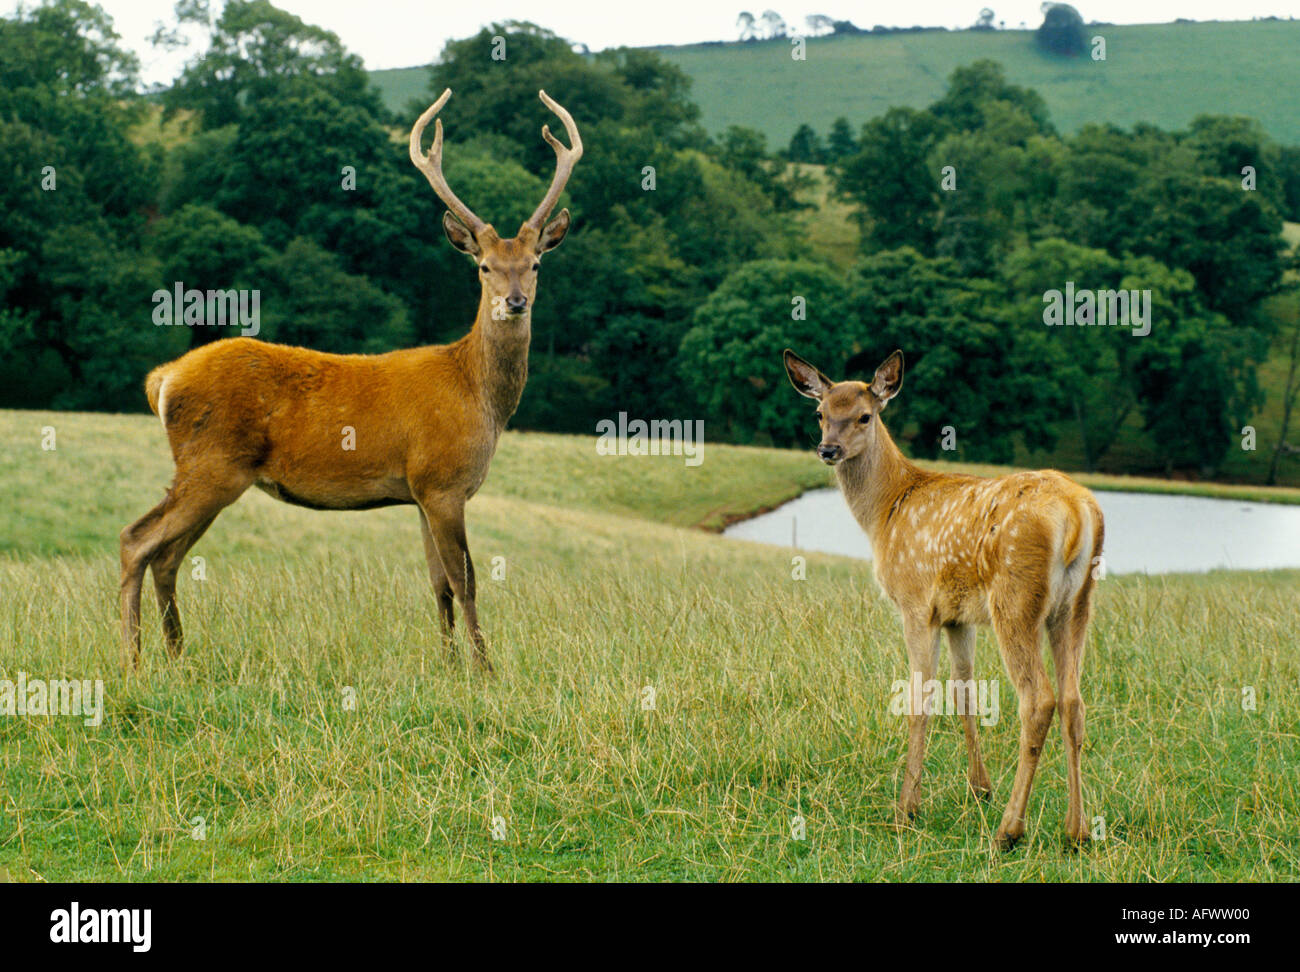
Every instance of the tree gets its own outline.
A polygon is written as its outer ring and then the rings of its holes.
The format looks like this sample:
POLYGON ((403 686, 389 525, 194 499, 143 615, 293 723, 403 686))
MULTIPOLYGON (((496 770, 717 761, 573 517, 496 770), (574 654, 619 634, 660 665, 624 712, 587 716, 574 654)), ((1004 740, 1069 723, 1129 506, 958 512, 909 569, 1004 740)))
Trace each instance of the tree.
POLYGON ((1041 50, 1056 56, 1069 57, 1080 56, 1087 51, 1087 40, 1082 17, 1073 6, 1061 3, 1043 4, 1044 20, 1037 31, 1036 41, 1041 50))
POLYGON ((1266 481, 1270 485, 1276 484, 1281 461, 1284 455, 1300 456, 1300 446, 1290 442, 1288 438, 1292 417, 1300 398, 1300 291, 1293 286, 1287 293, 1284 314, 1289 333, 1284 332, 1284 345, 1286 349, 1287 371, 1281 394, 1282 415, 1276 444, 1274 448, 1266 481))
POLYGON ((1010 462, 1019 439, 1032 448, 1050 448, 1055 442, 1054 421, 1065 405, 1059 383, 1041 381, 1041 374, 1054 373, 1063 362, 1061 351, 1050 344, 1045 327, 1021 324, 1014 319, 997 283, 963 277, 950 260, 929 258, 908 247, 865 256, 855 268, 850 285, 850 304, 854 312, 855 354, 849 365, 851 375, 865 375, 894 348, 903 349, 907 361, 908 393, 892 405, 899 409, 891 426, 916 455, 958 457, 969 460, 1010 462), (956 434, 956 454, 941 449, 948 427, 956 434))
POLYGON ((757 33, 756 20, 753 14, 747 11, 743 11, 738 15, 737 24, 741 41, 749 41, 755 39, 757 33))
POLYGON ((810 14, 805 19, 810 35, 817 36, 834 32, 835 28, 835 22, 832 17, 822 14, 810 14))
POLYGON ((786 158, 792 162, 814 164, 822 164, 826 159, 826 151, 820 138, 812 127, 806 123, 801 123, 792 137, 786 152, 786 158))
POLYGON ((910 245, 923 252, 931 252, 937 228, 939 173, 930 169, 930 156, 944 127, 931 113, 908 108, 894 108, 864 125, 856 152, 840 160, 834 167, 837 190, 857 204, 855 215, 863 229, 863 246, 870 250, 910 245))
POLYGON ((718 427, 708 434, 742 442, 763 442, 790 445, 808 442, 816 429, 809 410, 800 407, 784 373, 781 354, 789 346, 832 374, 840 374, 853 346, 843 322, 848 294, 840 275, 828 267, 804 260, 763 260, 745 264, 728 275, 695 312, 692 326, 681 342, 676 371, 682 385, 718 427))
POLYGON ((840 116, 833 121, 827 140, 826 159, 830 164, 846 158, 858 150, 858 146, 847 118, 840 116))
MULTIPOLYGON (((1235 323, 1252 329, 1260 324, 1257 313, 1260 300, 1274 292, 1282 279, 1284 242, 1281 236, 1281 222, 1273 208, 1263 204, 1256 193, 1242 192, 1239 182, 1208 178, 1192 172, 1155 169, 1133 193, 1135 224, 1130 227, 1130 244, 1135 252, 1148 254, 1172 266, 1189 269, 1210 308, 1221 312, 1235 323)), ((1261 357, 1264 350, 1257 345, 1256 350, 1261 357)))
POLYGON ((930 112, 955 130, 974 131, 983 128, 986 123, 988 107, 994 103, 1002 103, 1020 109, 1031 119, 1040 133, 1050 135, 1053 131, 1046 103, 1036 91, 1008 83, 1002 65, 992 60, 982 59, 969 65, 956 68, 950 76, 945 94, 929 108, 930 112))
MULTIPOLYGON (((270 255, 257 228, 243 225, 205 204, 190 204, 159 220, 152 228, 149 244, 159 266, 161 287, 168 289, 179 282, 187 289, 220 290, 254 287, 256 263, 270 255)), ((187 328, 191 348, 225 336, 213 327, 187 328)))
MULTIPOLYGON (((238 122, 245 108, 254 105, 289 79, 308 79, 327 88, 339 103, 378 118, 384 114, 376 91, 370 85, 361 59, 346 50, 336 35, 323 28, 304 23, 301 19, 272 5, 268 0, 228 0, 210 33, 208 49, 188 63, 174 85, 163 95, 168 114, 183 108, 201 112, 203 127, 214 128, 238 122)), ((177 3, 177 20, 206 24, 207 5, 177 3)))
POLYGON ((786 23, 779 13, 769 8, 760 16, 765 27, 768 39, 776 39, 785 37, 788 33, 788 28, 786 23))
POLYGON ((283 252, 267 256, 257 274, 262 285, 261 305, 262 337, 275 342, 309 346, 318 350, 342 353, 374 353, 411 344, 412 332, 402 304, 364 278, 344 273, 336 257, 309 239, 294 238, 283 252))

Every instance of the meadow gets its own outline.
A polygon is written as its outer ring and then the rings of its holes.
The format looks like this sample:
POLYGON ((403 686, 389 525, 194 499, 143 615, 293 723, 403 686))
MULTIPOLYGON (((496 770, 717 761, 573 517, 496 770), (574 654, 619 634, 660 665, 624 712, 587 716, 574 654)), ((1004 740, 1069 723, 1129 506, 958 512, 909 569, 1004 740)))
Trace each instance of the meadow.
POLYGON ((1300 879, 1300 612, 1297 571, 1105 579, 1084 667, 1089 730, 1083 763, 1088 815, 1103 817, 1106 837, 1079 853, 1067 852, 1060 831, 1066 795, 1059 733, 1052 731, 1031 800, 1027 839, 1009 855, 989 848, 1014 770, 1016 706, 988 632, 981 633, 976 677, 1001 680, 1001 720, 981 732, 996 796, 987 804, 968 793, 960 722, 938 717, 931 731, 923 814, 899 831, 892 816, 904 755, 903 721, 887 711, 893 682, 905 675, 899 623, 861 562, 808 554, 806 580, 793 580, 791 551, 728 540, 701 529, 825 482, 825 471, 806 453, 706 445, 703 465, 688 469, 680 457, 597 457, 593 438, 506 433, 483 493, 470 504, 469 532, 480 575, 480 610, 499 674, 485 678, 441 648, 413 509, 316 514, 251 493, 224 514, 196 548, 206 579, 180 582, 188 650, 178 661, 166 657, 151 597, 146 597, 144 669, 127 680, 118 666, 116 532, 158 500, 171 472, 161 430, 153 417, 0 411, 0 480, 7 500, 0 525, 0 677, 103 678, 106 715, 97 729, 69 717, 0 717, 0 876, 18 880, 748 880, 1267 881, 1300 879), (42 426, 55 427, 57 449, 40 449, 42 426))
MULTIPOLYGON (((1254 117, 1279 144, 1300 144, 1300 92, 1295 85, 1278 84, 1279 72, 1294 74, 1295 47, 1300 41, 1300 22, 1239 22, 1090 26, 1087 35, 1106 38, 1106 60, 1064 60, 1040 54, 1030 30, 932 32, 875 36, 838 36, 808 39, 806 61, 792 61, 790 40, 695 45, 654 49, 692 78, 691 98, 701 106, 701 123, 714 135, 734 124, 753 128, 765 134, 770 148, 784 148, 800 123, 807 123, 824 136, 837 116, 847 117, 855 133, 862 123, 894 106, 925 107, 941 96, 952 70, 986 57, 1003 63, 1009 82, 1037 89, 1047 103, 1052 121, 1069 134, 1090 123, 1129 126, 1144 121, 1168 129, 1184 128, 1200 112, 1254 117)), ((424 66, 369 72, 389 108, 404 113, 411 101, 427 100, 428 72, 424 66)))

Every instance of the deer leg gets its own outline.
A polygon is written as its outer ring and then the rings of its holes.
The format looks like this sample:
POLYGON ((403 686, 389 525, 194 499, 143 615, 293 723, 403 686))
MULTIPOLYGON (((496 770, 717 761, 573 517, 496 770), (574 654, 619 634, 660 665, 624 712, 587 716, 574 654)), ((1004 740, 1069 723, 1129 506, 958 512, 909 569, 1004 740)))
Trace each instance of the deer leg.
POLYGON ((1080 763, 1081 746, 1083 741, 1085 708, 1080 691, 1080 675, 1085 641, 1091 606, 1091 578, 1087 578, 1071 611, 1054 625, 1049 625, 1049 638, 1052 649, 1061 717, 1061 731, 1066 750, 1069 800, 1064 829, 1068 838, 1078 844, 1089 840, 1083 809, 1080 763))
POLYGON ((216 518, 212 516, 180 536, 163 544, 150 564, 167 648, 172 657, 179 657, 183 649, 183 633, 176 598, 176 583, 178 570, 186 555, 216 518))
POLYGON ((157 549, 157 543, 151 541, 165 515, 174 505, 174 490, 169 490, 161 502, 142 517, 125 528, 120 535, 120 600, 124 657, 124 668, 139 668, 141 651, 140 622, 140 593, 144 571, 157 549))
POLYGON ((998 598, 991 599, 993 623, 998 639, 1004 664, 1018 694, 1020 727, 1019 758, 1011 795, 995 836, 995 844, 1004 850, 1012 848, 1024 833, 1024 818, 1035 771, 1055 709, 1055 701, 1041 655, 1043 616, 1043 598, 1033 596, 1027 597, 1021 591, 1004 610, 999 610, 998 598))
POLYGON ((474 647, 474 660, 477 667, 489 672, 493 670, 486 651, 486 643, 478 622, 476 607, 476 589, 474 569, 470 554, 465 530, 463 501, 433 499, 421 503, 443 569, 454 596, 460 603, 467 629, 474 647))
POLYGON ((182 477, 179 473, 163 501, 121 533, 121 561, 120 594, 124 664, 128 670, 140 665, 140 597, 144 572, 167 545, 215 517, 220 510, 238 498, 251 482, 251 476, 229 476, 224 484, 197 478, 182 477), (201 486, 190 483, 202 482, 201 486))
POLYGON ((901 822, 914 815, 919 806, 927 721, 925 685, 934 678, 940 649, 940 628, 925 621, 904 617, 904 632, 909 665, 908 748, 906 768, 898 805, 898 815, 901 822))
POLYGON ((438 609, 444 642, 452 658, 456 657, 457 651, 453 636, 455 619, 453 590, 445 570, 426 515, 421 509, 420 516, 423 542, 428 569, 438 609))
POLYGON ((973 663, 977 631, 976 627, 970 624, 949 626, 947 632, 954 683, 954 701, 962 720, 969 765, 968 779, 973 792, 983 800, 991 797, 992 789, 987 770, 983 761, 978 738, 978 722, 976 712, 976 693, 973 678, 973 663))

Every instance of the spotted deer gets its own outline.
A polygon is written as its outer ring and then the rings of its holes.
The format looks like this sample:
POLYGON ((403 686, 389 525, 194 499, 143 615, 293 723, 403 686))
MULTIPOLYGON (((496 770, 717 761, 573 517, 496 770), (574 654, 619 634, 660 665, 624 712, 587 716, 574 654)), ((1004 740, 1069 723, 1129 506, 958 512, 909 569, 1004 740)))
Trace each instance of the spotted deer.
POLYGON ((398 504, 418 506, 425 553, 444 636, 451 646, 455 600, 460 602, 478 666, 492 670, 477 617, 475 576, 465 530, 465 505, 483 483, 502 431, 517 407, 526 381, 531 317, 541 255, 561 244, 571 224, 567 208, 547 222, 584 148, 571 114, 542 91, 539 99, 563 121, 570 144, 567 148, 543 124, 542 137, 557 153, 556 174, 541 203, 513 238, 502 238, 461 201, 443 178, 441 119, 427 155, 421 148, 422 132, 452 94, 449 88, 417 119, 409 136, 409 156, 447 207, 442 226, 453 247, 473 257, 482 289, 477 315, 470 333, 452 344, 400 350, 378 355, 338 355, 241 338, 214 341, 152 371, 146 379, 147 401, 165 429, 175 462, 175 477, 162 502, 122 531, 120 589, 122 636, 127 669, 140 662, 140 598, 144 571, 152 569, 167 647, 174 656, 182 651, 182 630, 175 596, 178 565, 220 512, 253 485, 285 502, 320 510, 358 510, 398 504))
POLYGON ((908 712, 908 757, 897 810, 904 821, 918 810, 927 718, 920 688, 935 678, 943 630, 947 633, 953 678, 966 697, 955 701, 963 720, 971 788, 985 799, 993 792, 980 750, 974 706, 973 657, 978 625, 992 625, 1006 670, 1018 694, 1020 727, 1019 760, 1012 791, 995 836, 995 844, 1008 850, 1024 833, 1026 808, 1033 778, 1055 709, 1059 704, 1067 762, 1069 800, 1064 831, 1073 842, 1087 841, 1080 774, 1085 707, 1080 694, 1080 674, 1094 585, 1094 564, 1101 555, 1104 531, 1102 513, 1092 493, 1057 471, 1022 472, 990 479, 924 470, 905 458, 881 421, 881 412, 903 385, 903 355, 896 350, 878 367, 870 383, 832 380, 792 351, 784 351, 785 370, 798 393, 818 401, 819 458, 832 467, 850 510, 870 540, 877 582, 900 612, 913 685, 908 712), (1053 653, 1056 695, 1046 673, 1041 650, 1044 628, 1053 653))

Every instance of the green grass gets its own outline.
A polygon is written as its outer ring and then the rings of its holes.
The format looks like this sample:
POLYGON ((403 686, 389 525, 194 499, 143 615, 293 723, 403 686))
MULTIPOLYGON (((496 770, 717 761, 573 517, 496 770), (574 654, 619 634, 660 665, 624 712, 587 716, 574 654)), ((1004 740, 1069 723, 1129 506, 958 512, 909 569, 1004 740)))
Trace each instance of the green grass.
MULTIPOLYGON (((986 57, 1003 63, 1010 81, 1037 89, 1048 104, 1053 121, 1062 131, 1072 132, 1089 123, 1153 123, 1167 129, 1182 129, 1199 113, 1238 114, 1257 118, 1277 142, 1300 144, 1300 89, 1283 81, 1300 71, 1300 22, 1219 22, 1215 23, 1131 25, 1088 28, 1089 37, 1101 34, 1108 44, 1106 61, 1054 59, 1038 53, 1032 31, 954 32, 808 39, 806 61, 792 61, 789 41, 696 45, 655 49, 693 78, 692 97, 701 106, 703 125, 714 134, 735 123, 763 131, 772 147, 784 147, 799 124, 807 122, 824 135, 836 117, 846 116, 855 127, 893 106, 924 107, 941 96, 952 69, 986 57)), ((369 72, 389 109, 404 111, 409 101, 427 98, 428 68, 416 67, 369 72)))
MULTIPOLYGON (((161 432, 152 418, 0 412, 0 479, 7 501, 0 513, 0 676, 103 678, 107 715, 98 729, 74 719, 0 718, 0 870, 19 880, 359 879, 556 880, 1295 880, 1300 877, 1300 792, 1298 571, 1109 579, 1101 583, 1084 682, 1089 722, 1084 767, 1089 814, 1105 817, 1108 838, 1077 854, 1062 849, 1063 761, 1057 733, 1050 737, 1031 801, 1027 842, 1008 856, 988 847, 1015 767, 1014 695, 1003 685, 1001 721, 982 732, 997 797, 988 805, 967 794, 960 726, 941 717, 931 733, 923 816, 901 833, 891 823, 904 751, 903 727, 886 709, 892 683, 904 670, 898 620, 859 562, 809 555, 807 580, 791 580, 789 552, 672 526, 761 506, 823 474, 807 454, 706 447, 704 465, 688 470, 678 458, 597 458, 591 438, 508 434, 481 496, 470 505, 470 532, 481 575, 480 604, 499 676, 485 679, 441 656, 413 510, 313 514, 252 493, 225 513, 192 553, 206 559, 207 580, 182 579, 180 596, 190 644, 179 662, 165 657, 152 604, 146 605, 146 667, 133 680, 120 675, 116 637, 116 531, 157 501, 169 472, 161 432), (39 451, 39 426, 57 427, 58 451, 39 451), (807 840, 789 838, 794 815, 807 819, 807 840), (505 578, 489 580, 491 558, 504 557, 505 578), (1242 711, 1245 686, 1256 689, 1258 710, 1242 711), (639 704, 646 685, 656 689, 656 709, 639 704), (203 817, 207 839, 190 838, 194 818, 203 817), (505 840, 491 839, 493 818, 504 820, 505 840)), ((982 633, 976 676, 1004 681, 992 642, 982 633)))

